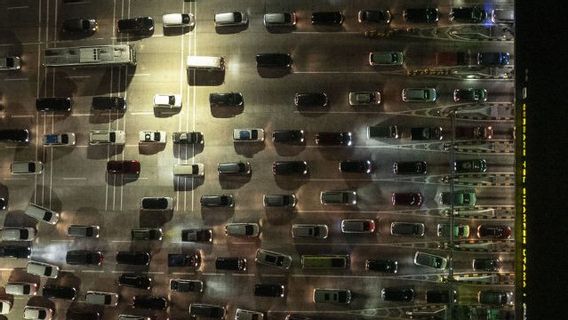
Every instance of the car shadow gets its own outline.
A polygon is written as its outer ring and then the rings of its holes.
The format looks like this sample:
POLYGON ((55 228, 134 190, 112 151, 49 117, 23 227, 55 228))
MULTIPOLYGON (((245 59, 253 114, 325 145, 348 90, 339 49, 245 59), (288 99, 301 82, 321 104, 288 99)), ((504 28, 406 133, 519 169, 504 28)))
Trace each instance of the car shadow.
POLYGON ((287 190, 295 190, 299 189, 302 185, 308 182, 309 182, 310 177, 310 173, 308 170, 308 174, 302 176, 296 175, 291 175, 287 176, 281 175, 275 175, 274 178, 276 185, 282 189, 287 190))
POLYGON ((234 144, 235 152, 240 155, 242 155, 247 158, 251 158, 256 154, 260 152, 266 148, 266 146, 264 142, 235 142, 234 144))
POLYGON ((269 26, 271 27, 266 27, 266 29, 269 33, 278 34, 286 33, 290 33, 296 30, 296 27, 294 26, 277 26, 279 27, 273 26, 269 26))
POLYGON ((152 155, 164 150, 166 146, 166 143, 140 143, 139 146, 139 153, 145 155, 152 155))
POLYGON ((102 144, 98 145, 89 145, 87 148, 87 159, 107 159, 113 156, 121 153, 124 149, 124 145, 107 145, 102 144))
POLYGON ((189 177, 179 176, 175 176, 173 177, 174 181, 174 190, 177 191, 190 191, 195 190, 195 189, 203 184, 204 184, 205 177, 189 177))
POLYGON ((292 69, 290 68, 278 68, 280 67, 275 68, 261 67, 257 67, 257 70, 261 78, 280 78, 292 73, 292 69))
POLYGON ((248 27, 248 22, 247 24, 235 26, 231 26, 215 27, 215 29, 216 33, 221 34, 233 34, 241 32, 247 29, 248 27))
POLYGON ((171 117, 181 112, 181 108, 177 108, 159 107, 154 107, 153 109, 154 115, 155 117, 160 118, 166 118, 171 117))
POLYGON ((211 113, 213 117, 218 118, 230 118, 242 113, 243 113, 244 109, 244 104, 241 106, 236 107, 232 106, 211 106, 211 113))
POLYGON ((179 27, 171 27, 163 28, 163 32, 164 36, 177 36, 182 35, 186 33, 190 32, 194 29, 194 25, 193 27, 189 26, 181 26, 179 27))
POLYGON ((218 86, 224 83, 225 74, 225 70, 219 71, 215 71, 201 70, 191 69, 187 68, 187 81, 190 86, 218 86))
POLYGON ((226 189, 230 190, 233 189, 238 189, 240 188, 247 183, 250 182, 252 174, 248 174, 250 175, 219 175, 219 182, 221 186, 222 189, 226 189))
POLYGON ((159 228, 164 226, 165 224, 173 219, 173 210, 164 211, 160 210, 141 210, 139 216, 139 224, 140 228, 159 228))
POLYGON ((10 211, 5 214, 4 223, 4 227, 31 227, 36 228, 38 221, 29 216, 25 214, 23 210, 18 210, 16 211, 10 211))
POLYGON ((203 207, 201 211, 201 217, 205 225, 213 226, 214 225, 219 225, 224 224, 229 221, 230 218, 234 216, 235 212, 234 207, 226 208, 228 207, 214 208, 203 207))
POLYGON ((105 176, 105 180, 108 185, 113 186, 123 186, 129 183, 132 183, 138 180, 139 176, 140 175, 130 174, 113 174, 107 173, 105 176))
POLYGON ((191 145, 187 144, 174 144, 173 150, 173 154, 175 158, 180 158, 178 159, 186 160, 192 158, 198 154, 203 152, 204 148, 204 144, 195 144, 191 145))

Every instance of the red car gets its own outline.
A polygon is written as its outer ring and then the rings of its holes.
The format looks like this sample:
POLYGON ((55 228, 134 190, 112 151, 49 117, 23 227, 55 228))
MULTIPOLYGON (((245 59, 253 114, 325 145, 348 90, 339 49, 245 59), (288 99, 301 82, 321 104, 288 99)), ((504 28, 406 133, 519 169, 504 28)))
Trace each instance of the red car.
POLYGON ((512 234, 512 230, 511 227, 504 225, 479 225, 477 229, 477 236, 480 238, 506 239, 510 238, 512 234))
POLYGON ((140 162, 136 160, 124 160, 120 161, 116 160, 111 160, 107 162, 107 172, 110 174, 131 174, 138 175, 140 172, 140 162))
POLYGON ((417 192, 412 192, 410 193, 392 193, 392 202, 393 206, 403 205, 408 206, 412 206, 419 207, 422 205, 423 201, 423 197, 421 193, 417 192))

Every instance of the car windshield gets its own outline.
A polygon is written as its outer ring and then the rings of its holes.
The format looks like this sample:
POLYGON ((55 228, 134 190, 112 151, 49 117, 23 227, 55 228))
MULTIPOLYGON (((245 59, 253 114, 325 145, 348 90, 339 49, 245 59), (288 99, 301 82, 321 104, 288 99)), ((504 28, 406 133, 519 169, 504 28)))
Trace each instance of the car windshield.
POLYGON ((69 136, 67 134, 63 134, 62 136, 61 134, 61 141, 64 145, 65 144, 69 143, 69 136))
POLYGON ((88 29, 90 28, 90 24, 89 20, 83 20, 82 23, 82 28, 84 29, 88 29))
POLYGON ((43 219, 44 217, 44 220, 48 221, 52 219, 52 212, 49 211, 45 211, 44 215, 43 219))
POLYGON ((34 162, 30 162, 29 164, 28 162, 28 171, 30 172, 34 172, 36 171, 36 167, 34 162))
POLYGON ((233 13, 234 19, 234 21, 237 22, 241 22, 243 17, 241 13, 242 12, 235 12, 233 13))
POLYGON ((252 235, 254 231, 254 230, 253 226, 249 225, 248 225, 246 226, 245 227, 245 234, 248 235, 252 235))
POLYGON ((187 14, 182 14, 182 23, 187 24, 190 22, 190 16, 187 14))
POLYGON ((169 96, 168 97, 168 103, 171 105, 175 105, 175 96, 171 95, 169 96))

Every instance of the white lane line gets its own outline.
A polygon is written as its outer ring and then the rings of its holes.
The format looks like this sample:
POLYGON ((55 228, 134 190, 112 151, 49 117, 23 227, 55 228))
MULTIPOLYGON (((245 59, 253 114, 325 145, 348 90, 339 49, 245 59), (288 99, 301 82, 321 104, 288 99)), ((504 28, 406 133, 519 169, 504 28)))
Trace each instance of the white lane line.
POLYGON ((202 273, 202 275, 207 276, 222 276, 226 274, 222 273, 202 273))
POLYGON ((131 112, 128 114, 135 115, 154 115, 154 112, 131 112))
POLYGON ((361 34, 361 32, 355 31, 347 31, 335 32, 317 31, 294 31, 291 33, 306 34, 331 34, 335 35, 348 34, 361 34))
POLYGON ((9 117, 16 118, 33 118, 33 115, 12 115, 9 117))
MULTIPOLYGON (((28 178, 20 177, 4 177, 3 180, 28 180, 28 178)), ((5 147, 8 148, 10 147, 5 147)))
POLYGON ((69 79, 84 79, 91 78, 91 76, 89 75, 78 75, 74 76, 70 76, 66 77, 69 79))
POLYGON ((13 268, 0 268, 0 272, 9 271, 11 271, 15 269, 13 268))
MULTIPOLYGON (((374 111, 363 111, 365 112, 357 111, 303 111, 296 110, 292 111, 295 113, 306 114, 379 114, 384 112, 378 111, 380 110, 374 111)), ((318 146, 311 146, 314 147, 320 147, 318 146)))
POLYGON ((249 277, 253 277, 256 275, 254 274, 250 274, 246 273, 248 274, 237 273, 233 273, 230 275, 234 276, 249 277))
POLYGON ((294 74, 379 74, 379 72, 375 71, 293 71, 294 74))
POLYGON ((145 273, 149 274, 164 274, 164 272, 158 271, 149 271, 145 273))
POLYGON ((67 5, 78 5, 87 4, 91 2, 89 1, 82 1, 80 2, 76 2, 66 3, 63 4, 67 5))
POLYGON ((29 6, 15 6, 13 7, 8 7, 5 9, 10 10, 25 9, 29 8, 29 6))
POLYGON ((331 278, 347 278, 366 279, 376 279, 377 277, 376 275, 372 276, 368 276, 348 275, 332 275, 316 274, 312 275, 308 274, 292 274, 291 276, 296 278, 307 277, 331 278))
POLYGON ((170 274, 175 275, 191 275, 191 276, 195 275, 195 273, 183 272, 173 272, 170 274))
POLYGON ((21 146, 4 146, 5 149, 14 149, 21 148, 21 146))
POLYGON ((137 77, 144 76, 151 76, 151 74, 149 73, 137 73, 133 74, 130 74, 131 76, 135 77, 139 76, 137 77))
POLYGON ((53 242, 71 242, 74 240, 70 239, 53 239, 49 241, 53 242))
POLYGON ((73 269, 63 269, 59 271, 63 272, 73 273, 76 271, 73 269))
POLYGON ((81 270, 82 273, 103 273, 106 271, 102 270, 81 270))
POLYGON ((113 240, 110 242, 117 243, 129 243, 133 241, 129 240, 113 240))
POLYGON ((86 117, 91 116, 94 114, 90 113, 72 113, 71 116, 82 117, 86 117))
POLYGON ((8 78, 4 79, 4 81, 26 81, 29 79, 27 78, 8 78))
POLYGON ((286 277, 286 275, 284 274, 261 274, 262 277, 286 277))
POLYGON ((65 180, 87 180, 87 177, 63 177, 60 179, 65 180))

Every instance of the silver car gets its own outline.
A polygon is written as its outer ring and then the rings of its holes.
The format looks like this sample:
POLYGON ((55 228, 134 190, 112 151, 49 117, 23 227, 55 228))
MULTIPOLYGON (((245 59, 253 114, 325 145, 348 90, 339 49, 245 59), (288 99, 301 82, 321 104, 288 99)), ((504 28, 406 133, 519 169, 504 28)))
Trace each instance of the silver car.
POLYGON ((356 191, 324 191, 320 193, 320 203, 324 205, 357 205, 357 195, 356 191))
POLYGON ((256 253, 255 261, 260 264, 262 264, 275 267, 286 270, 289 269, 292 263, 292 257, 288 255, 264 249, 258 249, 256 253))
POLYGON ((214 17, 215 27, 240 26, 246 25, 248 22, 248 17, 245 12, 241 12, 235 11, 237 12, 216 13, 214 17))
POLYGON ((283 12, 279 13, 265 13, 263 20, 265 27, 269 28, 272 27, 292 27, 296 25, 296 16, 294 12, 283 12))
POLYGON ((373 105, 377 105, 381 103, 381 93, 378 91, 362 91, 358 92, 349 92, 349 104, 350 106, 373 105))
POLYGON ((242 129, 234 129, 233 132, 233 141, 236 142, 260 142, 264 141, 264 130, 260 128, 244 128, 242 129))
POLYGON ((89 238, 87 237, 99 238, 100 226, 96 225, 70 225, 67 231, 67 235, 73 237, 82 237, 89 238))
POLYGON ((437 92, 435 88, 406 88, 402 90, 402 98, 403 102, 427 102, 434 103, 437 99, 437 92))
POLYGON ((297 203, 296 196, 293 194, 265 194, 263 197, 263 203, 265 207, 288 207, 292 208, 295 207, 296 203, 297 203))
POLYGON ((300 238, 321 239, 326 239, 328 236, 328 226, 324 224, 293 224, 291 230, 292 238, 300 238))
POLYGON ((426 253, 427 252, 416 251, 414 258, 414 264, 418 266, 423 266, 435 269, 442 270, 446 269, 448 262, 447 258, 432 254, 426 253))
POLYGON ((35 261, 29 261, 26 266, 26 272, 30 274, 35 275, 51 278, 57 278, 59 270, 59 267, 51 264, 35 261))
POLYGON ((35 238, 36 234, 36 230, 34 228, 26 227, 22 227, 20 228, 6 228, 0 229, 0 239, 4 241, 31 241, 35 238))
POLYGON ((21 67, 21 61, 20 57, 16 56, 6 56, 4 57, 0 57, 0 71, 15 70, 19 70, 21 67))
POLYGON ((227 236, 244 237, 258 237, 260 232, 260 228, 258 223, 228 223, 225 227, 225 233, 227 236))
POLYGON ((237 308, 236 311, 235 316, 235 320, 262 320, 264 319, 264 315, 262 312, 247 310, 239 308, 237 308))
POLYGON ((87 291, 87 292, 85 296, 85 302, 89 304, 103 305, 108 306, 115 306, 118 304, 119 296, 118 294, 109 292, 91 291, 87 291))

